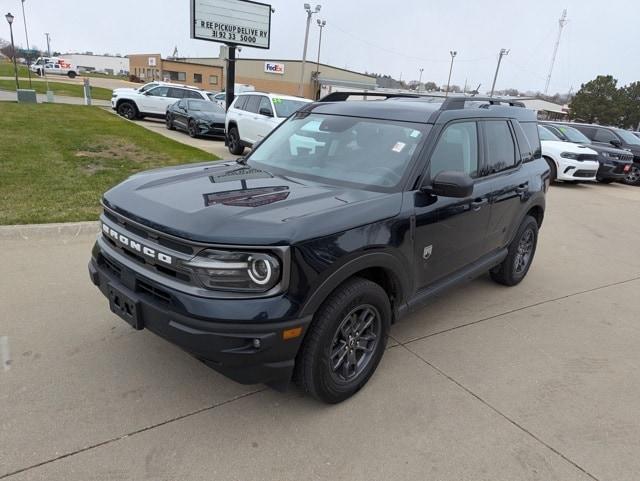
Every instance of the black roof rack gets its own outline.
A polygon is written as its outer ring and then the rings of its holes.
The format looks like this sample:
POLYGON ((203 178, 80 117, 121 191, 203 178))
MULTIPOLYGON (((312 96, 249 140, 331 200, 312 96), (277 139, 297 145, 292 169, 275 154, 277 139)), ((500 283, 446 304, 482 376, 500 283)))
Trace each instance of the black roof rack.
POLYGON ((513 107, 525 107, 523 102, 511 99, 505 99, 493 97, 464 97, 460 96, 444 97, 426 94, 397 93, 375 92, 366 92, 333 92, 320 99, 319 102, 335 102, 346 101, 351 97, 357 96, 360 97, 377 97, 385 99, 402 98, 416 99, 425 98, 436 100, 442 99, 442 105, 439 109, 443 111, 450 110, 463 109, 466 102, 485 102, 491 105, 507 104, 513 107))

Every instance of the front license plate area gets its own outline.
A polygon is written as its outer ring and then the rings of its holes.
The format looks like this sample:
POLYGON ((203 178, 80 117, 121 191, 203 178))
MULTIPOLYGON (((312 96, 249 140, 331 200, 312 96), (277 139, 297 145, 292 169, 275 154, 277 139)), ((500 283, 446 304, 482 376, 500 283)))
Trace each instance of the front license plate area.
POLYGON ((144 328, 144 324, 140 314, 139 303, 137 300, 126 294, 121 290, 110 285, 108 286, 109 297, 109 304, 111 311, 116 314, 137 330, 141 330, 144 328))

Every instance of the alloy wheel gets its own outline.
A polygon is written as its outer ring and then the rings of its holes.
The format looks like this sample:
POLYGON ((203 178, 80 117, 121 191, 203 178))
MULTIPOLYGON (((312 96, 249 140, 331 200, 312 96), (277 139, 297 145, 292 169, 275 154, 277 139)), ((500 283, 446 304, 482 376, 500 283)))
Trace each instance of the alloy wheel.
POLYGON ((369 304, 364 304, 356 307, 349 312, 339 324, 330 346, 329 357, 329 367, 332 376, 342 382, 349 382, 358 376, 368 365, 373 357, 380 338, 381 330, 380 312, 373 306, 369 304))
POLYGON ((628 173, 625 178, 626 182, 630 184, 635 184, 640 183, 640 167, 633 165, 628 173))
POLYGON ((535 234, 531 228, 525 230, 520 238, 514 260, 514 270, 516 274, 520 274, 525 271, 531 260, 533 251, 535 234))

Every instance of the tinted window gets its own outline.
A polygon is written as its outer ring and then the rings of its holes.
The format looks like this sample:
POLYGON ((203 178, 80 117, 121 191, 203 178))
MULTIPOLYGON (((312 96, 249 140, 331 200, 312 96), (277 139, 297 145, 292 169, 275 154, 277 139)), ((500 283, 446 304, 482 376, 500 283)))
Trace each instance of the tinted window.
POLYGON ((640 140, 631 132, 624 130, 620 129, 616 129, 615 132, 622 138, 625 143, 633 145, 640 145, 640 140))
POLYGON ((461 122, 449 125, 442 134, 431 157, 431 163, 430 172, 431 178, 435 177, 439 172, 448 170, 461 171, 468 173, 472 177, 477 177, 478 171, 478 145, 477 126, 475 122, 461 122))
POLYGON ((173 98, 182 98, 184 97, 186 92, 184 89, 174 88, 170 88, 167 96, 173 98))
POLYGON ((183 99, 178 102, 178 106, 181 108, 187 108, 187 104, 185 100, 183 99))
POLYGON ((597 128, 593 140, 597 142, 601 142, 608 143, 613 140, 614 141, 618 140, 616 136, 611 132, 607 129, 597 128))
POLYGON ((244 110, 254 113, 257 113, 260 102, 262 96, 250 95, 249 94, 246 104, 244 108, 244 110))
POLYGON ((484 121, 486 151, 487 155, 486 164, 483 168, 482 175, 487 175, 513 167, 516 163, 516 148, 511 130, 507 121, 484 121))
POLYGON ((147 95, 152 96, 163 97, 167 97, 168 92, 169 88, 165 86, 161 86, 152 89, 147 92, 147 95))
POLYGON ((224 109, 216 103, 210 101, 200 100, 189 100, 188 102, 190 111, 193 110, 211 112, 224 113, 224 109))
POLYGON ((197 99, 201 100, 202 98, 201 94, 199 92, 191 90, 185 90, 184 93, 184 97, 187 98, 193 99, 197 99))
POLYGON ((259 109, 259 113, 263 109, 265 109, 271 112, 271 115, 273 115, 273 109, 272 109, 270 100, 266 97, 261 97, 260 100, 259 109))
POLYGON ((519 124, 520 125, 525 135, 531 149, 532 156, 531 160, 541 157, 541 145, 537 125, 535 122, 524 122, 519 124))
POLYGON ((238 96, 236 100, 235 99, 234 108, 236 108, 242 110, 244 110, 247 100, 247 96, 238 96))
POLYGON ((581 132, 573 127, 569 127, 564 125, 557 125, 553 127, 570 141, 575 143, 579 143, 590 144, 591 140, 581 132))

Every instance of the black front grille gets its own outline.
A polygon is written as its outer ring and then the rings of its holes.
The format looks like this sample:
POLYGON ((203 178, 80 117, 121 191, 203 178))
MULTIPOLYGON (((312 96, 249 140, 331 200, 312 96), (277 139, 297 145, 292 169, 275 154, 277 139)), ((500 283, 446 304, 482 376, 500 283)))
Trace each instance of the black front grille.
POLYGON ((108 270, 117 278, 121 278, 122 272, 122 268, 115 262, 102 255, 101 255, 99 259, 99 264, 103 265, 108 270))
POLYGON ((594 177, 596 173, 596 171, 590 170, 577 170, 573 175, 574 177, 585 178, 594 177))
POLYGON ((577 159, 577 160, 582 161, 588 161, 592 160, 597 161, 598 159, 598 155, 596 154, 578 154, 577 159))
POLYGON ((167 303, 171 303, 172 299, 170 294, 164 290, 153 286, 144 281, 137 279, 136 282, 136 291, 150 295, 159 300, 167 303))

